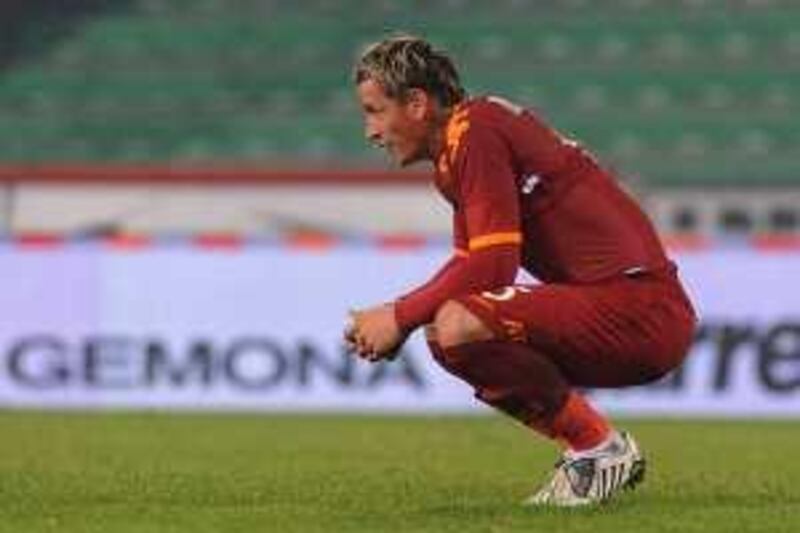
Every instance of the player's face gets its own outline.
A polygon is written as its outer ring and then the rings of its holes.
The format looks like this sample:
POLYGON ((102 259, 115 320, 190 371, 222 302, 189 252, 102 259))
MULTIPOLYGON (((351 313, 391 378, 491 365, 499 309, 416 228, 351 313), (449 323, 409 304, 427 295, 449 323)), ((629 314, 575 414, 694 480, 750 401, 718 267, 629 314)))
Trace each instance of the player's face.
POLYGON ((421 160, 430 158, 430 121, 428 121, 430 100, 422 90, 411 90, 404 102, 388 97, 379 83, 370 78, 358 84, 357 90, 365 121, 365 136, 371 142, 385 149, 393 160, 402 166, 421 160))

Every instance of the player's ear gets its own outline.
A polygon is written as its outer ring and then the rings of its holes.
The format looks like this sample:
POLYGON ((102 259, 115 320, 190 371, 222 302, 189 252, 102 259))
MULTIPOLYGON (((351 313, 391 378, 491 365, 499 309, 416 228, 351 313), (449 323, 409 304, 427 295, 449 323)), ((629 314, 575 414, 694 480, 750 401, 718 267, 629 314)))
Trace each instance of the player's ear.
POLYGON ((412 118, 420 120, 426 117, 428 109, 432 102, 430 97, 424 90, 417 88, 412 88, 407 91, 405 98, 405 106, 412 118))

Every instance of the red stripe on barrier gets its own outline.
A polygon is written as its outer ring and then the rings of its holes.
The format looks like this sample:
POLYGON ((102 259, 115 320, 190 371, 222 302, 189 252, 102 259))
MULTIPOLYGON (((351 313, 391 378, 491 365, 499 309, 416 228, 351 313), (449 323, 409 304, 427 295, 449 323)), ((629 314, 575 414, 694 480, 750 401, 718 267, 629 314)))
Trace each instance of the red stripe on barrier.
POLYGON ((753 237, 750 243, 755 249, 766 251, 774 250, 779 251, 800 248, 800 235, 776 235, 761 235, 753 237))
POLYGON ((425 236, 412 234, 399 234, 395 235, 386 235, 378 236, 374 242, 378 248, 396 250, 403 250, 420 248, 426 245, 427 239, 425 236))
POLYGON ((287 237, 282 241, 284 245, 291 248, 295 248, 317 250, 327 250, 333 248, 339 244, 340 240, 333 236, 327 234, 313 233, 296 233, 287 237))
POLYGON ((14 243, 18 246, 24 248, 34 248, 38 249, 43 248, 52 248, 59 247, 65 244, 66 240, 64 236, 59 234, 43 232, 26 232, 14 236, 14 243))
POLYGON ((0 182, 15 183, 98 184, 107 185, 160 184, 168 185, 195 184, 228 186, 245 184, 260 185, 355 185, 362 186, 396 184, 429 184, 432 173, 418 170, 395 170, 363 168, 300 168, 288 166, 284 169, 248 167, 189 167, 149 166, 57 164, 53 165, 38 165, 0 166, 0 182))
MULTIPOLYGON (((161 238, 157 235, 132 233, 92 236, 76 236, 47 232, 30 231, 6 236, 3 241, 20 247, 33 248, 53 248, 77 244, 101 244, 110 249, 125 250, 140 250, 163 245, 181 245, 209 249, 239 250, 249 246, 283 246, 289 248, 324 250, 354 245, 371 247, 378 250, 416 250, 427 246, 440 244, 445 241, 420 234, 387 234, 355 239, 350 239, 314 231, 293 233, 279 239, 249 239, 246 234, 234 233, 207 233, 161 238)), ((767 234, 733 240, 712 238, 698 235, 671 234, 661 236, 662 243, 671 251, 680 252, 704 251, 720 247, 751 249, 755 251, 800 251, 800 235, 767 234)))
POLYGON ((108 247, 112 249, 124 251, 135 251, 144 249, 152 246, 153 240, 151 236, 136 234, 116 234, 103 237, 103 243, 108 247))
POLYGON ((198 234, 191 239, 191 243, 198 247, 208 249, 216 249, 235 250, 241 248, 244 243, 244 239, 241 235, 230 233, 208 233, 206 234, 198 234))

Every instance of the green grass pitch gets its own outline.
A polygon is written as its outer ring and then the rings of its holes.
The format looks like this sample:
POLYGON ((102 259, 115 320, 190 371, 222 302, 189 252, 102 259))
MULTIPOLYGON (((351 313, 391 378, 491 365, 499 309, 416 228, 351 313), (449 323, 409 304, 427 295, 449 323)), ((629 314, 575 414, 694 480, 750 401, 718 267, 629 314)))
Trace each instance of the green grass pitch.
POLYGON ((640 489, 600 508, 576 510, 540 510, 520 507, 519 501, 546 477, 555 457, 555 448, 501 417, 417 417, 133 414, 83 414, 4 412, 0 414, 0 531, 19 532, 273 532, 590 532, 775 532, 800 530, 800 461, 796 457, 800 428, 796 422, 687 421, 628 420, 620 424, 634 432, 651 461, 648 477, 640 489))

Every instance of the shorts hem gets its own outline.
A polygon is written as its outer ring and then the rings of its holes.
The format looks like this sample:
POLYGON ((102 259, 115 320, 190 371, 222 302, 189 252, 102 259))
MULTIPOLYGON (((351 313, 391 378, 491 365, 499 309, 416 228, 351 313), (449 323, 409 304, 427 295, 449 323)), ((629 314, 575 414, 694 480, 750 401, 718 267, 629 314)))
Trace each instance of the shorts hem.
POLYGON ((494 335, 496 340, 506 341, 510 340, 506 329, 497 313, 496 307, 490 302, 477 295, 466 295, 454 299, 479 319, 494 335))

